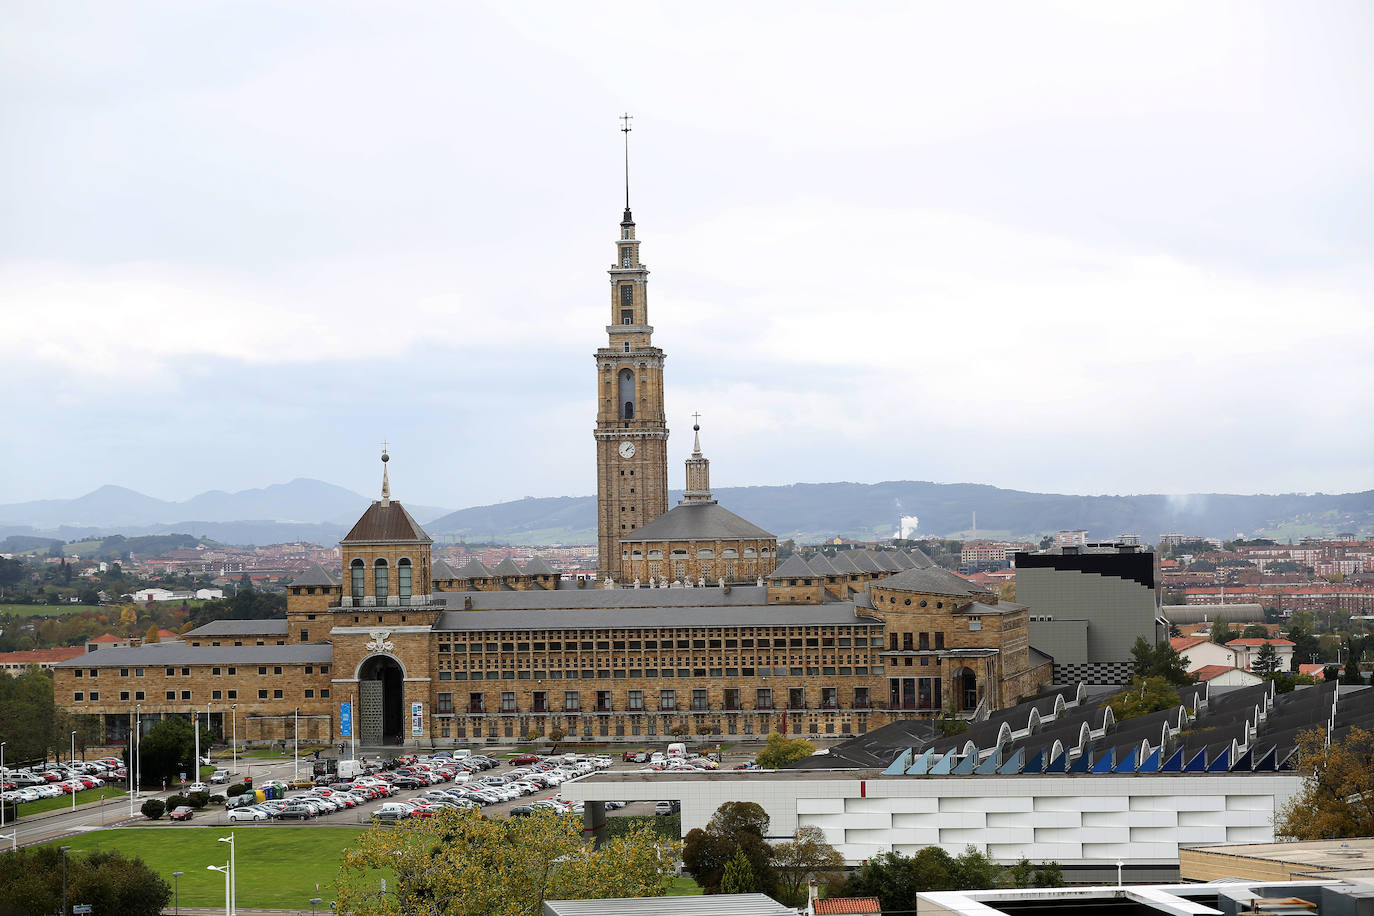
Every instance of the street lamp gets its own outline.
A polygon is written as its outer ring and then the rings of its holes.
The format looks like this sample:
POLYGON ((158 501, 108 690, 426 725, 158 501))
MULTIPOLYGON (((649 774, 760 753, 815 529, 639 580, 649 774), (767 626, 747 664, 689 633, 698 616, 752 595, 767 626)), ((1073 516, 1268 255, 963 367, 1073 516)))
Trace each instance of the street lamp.
POLYGON ((179 871, 171 873, 174 879, 175 911, 176 916, 179 916, 179 879, 184 873, 179 871))
POLYGON ((226 900, 225 915, 229 916, 230 912, 230 871, 228 863, 224 866, 208 865, 207 870, 222 872, 225 876, 225 886, 226 900))
POLYGON ((1116 865, 1118 873, 1118 887, 1123 886, 1122 871, 1124 864, 1123 860, 1117 860, 1116 865))
POLYGON ((63 889, 62 893, 63 905, 63 913, 65 914, 69 912, 67 904, 67 854, 71 847, 69 846, 61 846, 60 851, 62 855, 63 867, 63 889))
POLYGON ((230 891, 228 897, 229 914, 236 914, 236 876, 234 875, 235 867, 235 845, 232 831, 229 837, 219 838, 218 842, 228 843, 230 847, 230 855, 229 864, 230 870, 228 878, 230 891))

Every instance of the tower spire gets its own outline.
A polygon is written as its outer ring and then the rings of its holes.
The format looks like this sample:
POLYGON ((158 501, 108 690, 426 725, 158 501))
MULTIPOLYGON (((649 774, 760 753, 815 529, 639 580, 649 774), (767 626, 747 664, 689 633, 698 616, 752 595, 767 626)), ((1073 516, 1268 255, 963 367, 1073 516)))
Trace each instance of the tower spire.
POLYGON ((624 221, 632 222, 630 206, 628 160, 628 136, 632 129, 630 122, 634 117, 625 112, 620 118, 622 125, 621 131, 624 135, 625 151, 624 155, 625 165, 625 191, 626 195, 624 221))
POLYGON ((692 415, 694 419, 694 424, 693 428, 694 434, 694 442, 693 457, 698 458, 702 456, 699 434, 700 427, 699 424, 700 413, 695 411, 692 415))
POLYGON ((389 461, 389 455, 387 449, 387 444, 384 440, 381 458, 383 465, 383 473, 381 493, 381 501, 382 505, 389 505, 390 499, 390 490, 387 464, 389 461))
POLYGON ((699 432, 699 413, 694 413, 694 449, 691 456, 686 462, 686 483, 682 503, 713 503, 714 499, 711 492, 709 476, 709 460, 704 457, 701 450, 699 432))

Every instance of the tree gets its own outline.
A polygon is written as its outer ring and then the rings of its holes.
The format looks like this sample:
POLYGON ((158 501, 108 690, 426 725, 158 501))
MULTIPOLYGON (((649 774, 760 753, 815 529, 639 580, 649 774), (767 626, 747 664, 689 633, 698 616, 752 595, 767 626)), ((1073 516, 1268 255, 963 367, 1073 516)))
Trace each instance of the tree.
POLYGON ((1347 655, 1345 667, 1340 679, 1341 683, 1346 684, 1358 685, 1364 683, 1359 664, 1361 659, 1371 640, 1369 636, 1358 636, 1351 634, 1344 638, 1344 645, 1347 655))
POLYGON ((1241 631, 1240 638, 1268 638, 1270 634, 1268 628, 1260 624, 1249 624, 1241 631))
POLYGON ((755 893, 759 891, 757 879, 749 862, 742 849, 736 848, 734 855, 726 865, 721 879, 720 890, 721 894, 736 894, 755 893))
POLYGON ((789 738, 778 732, 771 732, 768 736, 765 748, 758 754, 756 759, 759 766, 765 769, 778 769, 809 756, 815 751, 815 746, 804 738, 789 738))
POLYGON ((771 864, 774 849, 764 840, 770 819, 762 807, 753 802, 727 802, 718 808, 705 828, 695 828, 686 835, 682 856, 684 865, 708 894, 719 893, 726 866, 739 850, 748 859, 759 890, 771 894, 777 879, 771 864))
POLYGON ((1227 622, 1221 619, 1217 619, 1212 625, 1209 636, 1209 640, 1218 645, 1224 645, 1236 638, 1235 633, 1227 622))
MULTIPOLYGON (((137 858, 129 859, 115 850, 85 855, 69 854, 67 858, 66 881, 68 900, 91 904, 94 913, 117 913, 123 916, 157 916, 172 900, 172 887, 137 858)), ((55 845, 0 854, 0 912, 10 916, 48 916, 63 909, 63 855, 55 845)))
POLYGON ((1178 692, 1168 681, 1161 677, 1152 677, 1147 679, 1136 678, 1121 692, 1109 698, 1108 703, 1116 720, 1120 721, 1158 711, 1178 707, 1181 703, 1178 692))
POLYGON ((1131 649, 1133 660, 1133 673, 1136 678, 1162 678, 1168 683, 1182 686, 1194 683, 1196 679, 1186 671, 1184 660, 1168 641, 1159 642, 1152 646, 1142 637, 1137 637, 1131 649))
POLYGON ((140 778, 144 784, 159 784, 163 779, 174 780, 192 761, 194 754, 194 733, 190 722, 178 716, 170 716, 160 721, 142 737, 140 745, 140 778))
POLYGON ((672 865, 681 846, 640 825, 596 848, 583 839, 578 818, 545 812, 524 818, 491 821, 475 811, 447 812, 433 819, 407 820, 393 829, 365 831, 344 853, 336 882, 338 910, 358 916, 419 916, 434 913, 459 916, 525 916, 541 912, 543 900, 662 896, 666 891, 672 865), (376 877, 378 869, 390 869, 395 876, 383 892, 376 877))
POLYGON ((7 755, 9 760, 31 760, 44 758, 57 742, 56 722, 57 708, 54 703, 52 676, 35 668, 31 668, 17 678, 0 673, 0 740, 7 742, 7 755))
POLYGON ((159 628, 155 622, 146 631, 144 639, 145 643, 156 643, 160 641, 159 632, 159 628))
POLYGON ((1374 836, 1374 733, 1354 726, 1342 741, 1327 746, 1325 729, 1315 728, 1301 733, 1297 739, 1298 769, 1305 774, 1302 786, 1277 813, 1275 823, 1278 835, 1298 840, 1311 840, 1374 836))
POLYGON ((793 840, 774 844, 773 864, 777 877, 776 898, 786 906, 801 907, 806 905, 808 894, 808 884, 813 879, 819 884, 827 884, 842 874, 844 867, 844 856, 824 840, 824 833, 816 826, 803 826, 798 829, 793 840))
POLYGON ((1279 662, 1276 651, 1271 643, 1265 642, 1256 656, 1251 665, 1252 672, 1262 677, 1271 677, 1277 671, 1279 662))
POLYGON ((954 861, 950 876, 955 890, 971 890, 998 887, 1002 882, 1003 868, 990 859, 985 853, 970 844, 954 861))
POLYGON ((166 807, 165 803, 161 799, 153 798, 148 798, 139 809, 148 819, 157 820, 165 813, 166 807))

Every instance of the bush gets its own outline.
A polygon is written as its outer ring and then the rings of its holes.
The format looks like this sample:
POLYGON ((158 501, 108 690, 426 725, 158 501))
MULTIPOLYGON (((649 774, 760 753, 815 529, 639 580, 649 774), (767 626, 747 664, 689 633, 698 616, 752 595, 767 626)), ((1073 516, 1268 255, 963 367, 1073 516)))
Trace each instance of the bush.
POLYGON ((141 812, 149 819, 157 820, 165 813, 167 807, 162 800, 156 798, 152 798, 145 801, 141 807, 141 812))
POLYGON ((190 800, 184 796, 179 794, 175 794, 166 799, 165 806, 166 810, 171 811, 178 807, 190 806, 190 800))
POLYGON ((245 793, 248 789, 247 785, 243 783, 235 783, 228 786, 226 790, 226 797, 233 798, 245 793))
POLYGON ((207 804, 214 806, 223 806, 226 800, 225 796, 217 794, 208 797, 207 804))
POLYGON ((203 809, 207 805, 209 798, 208 793, 202 792, 196 792, 191 794, 187 798, 187 804, 197 810, 203 809))

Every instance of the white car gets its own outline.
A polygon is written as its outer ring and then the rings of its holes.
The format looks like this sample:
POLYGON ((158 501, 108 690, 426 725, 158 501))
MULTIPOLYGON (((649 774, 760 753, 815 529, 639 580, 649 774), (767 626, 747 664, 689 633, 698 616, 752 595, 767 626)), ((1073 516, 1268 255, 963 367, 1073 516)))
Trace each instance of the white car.
POLYGON ((221 770, 223 769, 214 771, 209 781, 212 784, 225 784, 229 782, 230 774, 228 770, 221 770))
POLYGON ((204 792, 208 793, 210 791, 210 787, 206 784, 201 782, 196 782, 188 786, 185 791, 191 793, 204 792))
POLYGON ((267 811, 256 806, 246 806, 229 810, 227 814, 228 821, 264 821, 270 819, 267 811))

